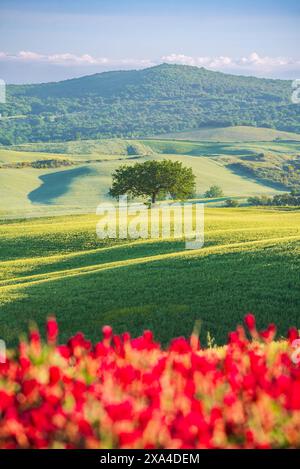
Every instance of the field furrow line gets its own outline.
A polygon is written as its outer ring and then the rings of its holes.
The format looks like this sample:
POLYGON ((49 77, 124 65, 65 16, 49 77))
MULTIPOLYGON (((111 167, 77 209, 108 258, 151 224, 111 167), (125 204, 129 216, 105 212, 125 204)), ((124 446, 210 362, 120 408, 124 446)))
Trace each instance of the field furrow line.
POLYGON ((31 285, 68 278, 76 276, 81 276, 102 271, 118 268, 127 267, 140 264, 144 264, 171 259, 182 258, 182 259, 209 255, 224 251, 227 255, 241 248, 244 250, 246 248, 269 246, 287 241, 291 241, 300 240, 300 235, 295 236, 290 236, 273 238, 244 242, 226 244, 193 250, 184 250, 170 253, 141 257, 119 261, 114 261, 101 264, 96 264, 83 267, 61 270, 54 272, 39 274, 23 277, 19 277, 0 282, 0 290, 10 289, 16 289, 23 285, 31 285))

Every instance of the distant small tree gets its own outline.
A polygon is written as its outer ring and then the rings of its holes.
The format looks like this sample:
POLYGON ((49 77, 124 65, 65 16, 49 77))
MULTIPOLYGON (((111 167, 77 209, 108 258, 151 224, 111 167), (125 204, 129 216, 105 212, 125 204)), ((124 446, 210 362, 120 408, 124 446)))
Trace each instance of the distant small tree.
POLYGON ((247 201, 249 205, 258 206, 262 205, 261 200, 259 196, 252 196, 247 199, 247 201))
POLYGON ((113 182, 109 192, 111 196, 116 197, 126 194, 133 197, 150 197, 152 203, 155 203, 158 197, 162 197, 170 194, 172 198, 179 199, 191 198, 195 192, 195 177, 191 168, 183 166, 181 162, 168 160, 156 161, 153 160, 142 163, 137 163, 131 166, 125 165, 120 166, 112 175, 113 182))
POLYGON ((1 136, 0 139, 0 144, 7 146, 9 146, 13 144, 13 139, 11 137, 7 136, 1 136))
POLYGON ((216 185, 213 185, 204 194, 205 198, 210 198, 223 197, 223 191, 221 187, 216 185))
POLYGON ((257 206, 265 206, 272 205, 272 198, 269 197, 265 195, 261 195, 263 196, 255 196, 248 198, 248 202, 250 205, 257 206))
POLYGON ((134 156, 139 154, 137 147, 134 145, 128 145, 127 148, 127 152, 128 156, 134 156))
POLYGON ((239 202, 237 200, 233 199, 227 199, 225 202, 225 206, 228 207, 234 208, 239 206, 239 202))
POLYGON ((300 197, 300 189, 296 188, 293 188, 291 191, 291 196, 296 197, 300 197))

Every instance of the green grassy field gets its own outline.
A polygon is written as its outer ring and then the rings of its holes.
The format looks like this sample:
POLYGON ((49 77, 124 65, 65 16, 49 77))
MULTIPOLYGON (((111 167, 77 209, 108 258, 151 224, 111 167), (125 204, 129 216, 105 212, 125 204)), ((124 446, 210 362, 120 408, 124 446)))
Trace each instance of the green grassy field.
POLYGON ((47 153, 53 156, 56 155, 64 156, 69 155, 77 159, 85 159, 86 157, 94 159, 101 157, 113 157, 116 155, 127 156, 131 153, 141 155, 147 155, 152 151, 140 141, 134 141, 126 139, 115 139, 81 140, 58 142, 45 142, 15 145, 11 147, 6 147, 6 151, 12 148, 14 152, 20 152, 24 155, 23 151, 31 155, 42 153, 47 153))
POLYGON ((244 204, 249 196, 265 194, 272 195, 287 189, 281 185, 255 177, 249 177, 249 174, 233 170, 230 165, 237 163, 249 162, 253 165, 278 166, 290 161, 296 161, 300 150, 300 142, 289 140, 267 141, 266 134, 275 136, 274 132, 269 129, 237 128, 237 130, 230 128, 221 130, 215 129, 213 135, 223 136, 224 142, 204 141, 146 140, 128 140, 122 139, 77 141, 69 142, 25 144, 0 149, 0 217, 16 217, 95 212, 97 205, 106 198, 111 182, 111 173, 122 163, 131 164, 135 161, 165 158, 179 160, 192 168, 196 176, 196 197, 201 198, 206 190, 212 185, 216 184, 222 187, 225 197, 236 197, 244 204), (243 135, 251 133, 256 135, 256 141, 234 142, 228 141, 234 133, 243 135), (53 159, 58 162, 58 168, 34 168, 29 165, 37 161, 47 161, 53 159), (60 161, 69 161, 72 166, 59 166, 60 161), (264 162, 256 161, 257 156, 263 152, 264 162), (16 164, 25 163, 30 166, 17 168, 16 164), (265 137, 266 141, 257 141, 265 137))
POLYGON ((197 251, 187 251, 183 241, 174 240, 100 241, 95 234, 97 217, 93 215, 81 215, 6 222, 0 225, 0 316, 1 338, 13 344, 31 319, 42 326, 47 315, 55 313, 60 323, 63 340, 80 329, 92 340, 96 340, 103 324, 111 324, 117 332, 128 330, 134 335, 140 334, 143 329, 153 328, 157 338, 165 343, 174 336, 190 334, 197 319, 202 321, 201 338, 205 342, 208 331, 220 345, 226 340, 225 333, 241 321, 245 312, 252 311, 257 315, 259 325, 263 326, 272 321, 278 325, 282 335, 290 325, 300 326, 300 211, 292 210, 239 208, 235 209, 205 208, 205 246, 197 251))
POLYGON ((234 197, 243 205, 249 196, 278 193, 286 189, 278 185, 231 170, 230 164, 245 161, 260 165, 279 165, 298 159, 300 143, 290 136, 280 134, 280 138, 268 129, 234 129, 206 131, 205 140, 179 141, 162 139, 134 140, 119 139, 29 144, 0 149, 0 229, 0 316, 1 338, 13 344, 32 319, 42 326, 48 314, 56 314, 61 326, 63 340, 78 330, 82 330, 95 341, 103 324, 112 324, 118 332, 129 330, 136 336, 145 328, 152 328, 158 339, 166 343, 174 336, 190 334, 196 320, 202 320, 201 338, 205 343, 208 331, 220 345, 226 340, 225 334, 250 310, 256 313, 261 327, 271 321, 277 322, 282 334, 290 324, 300 325, 300 277, 299 268, 300 240, 300 210, 258 209, 243 207, 236 209, 217 208, 229 197, 234 197), (222 186, 224 198, 206 200, 205 233, 205 247, 196 251, 186 251, 184 242, 176 240, 116 241, 101 241, 95 236, 97 218, 94 214, 99 203, 106 200, 112 172, 121 164, 163 158, 178 160, 193 168, 196 178, 196 198, 203 201, 203 193, 213 184, 222 186), (56 160, 58 167, 40 168, 31 167, 36 161, 56 160), (256 160, 262 152, 264 161, 256 160), (67 159, 71 166, 62 165, 67 159), (21 163, 26 163, 25 167, 16 167, 21 163), (223 142, 216 141, 222 136, 223 142))

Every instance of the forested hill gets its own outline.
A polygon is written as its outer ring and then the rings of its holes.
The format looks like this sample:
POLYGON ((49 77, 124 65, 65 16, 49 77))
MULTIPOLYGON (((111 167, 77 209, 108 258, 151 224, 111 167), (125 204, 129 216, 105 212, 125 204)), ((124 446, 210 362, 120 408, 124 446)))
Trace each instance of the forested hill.
POLYGON ((0 143, 4 144, 40 141, 66 140, 107 137, 133 137, 154 135, 213 126, 246 125, 275 128, 281 130, 300 132, 300 106, 291 103, 292 82, 288 81, 229 75, 200 68, 187 66, 162 64, 158 66, 142 70, 107 72, 59 82, 33 85, 8 85, 7 90, 7 103, 0 106, 2 117, 0 121, 0 143))

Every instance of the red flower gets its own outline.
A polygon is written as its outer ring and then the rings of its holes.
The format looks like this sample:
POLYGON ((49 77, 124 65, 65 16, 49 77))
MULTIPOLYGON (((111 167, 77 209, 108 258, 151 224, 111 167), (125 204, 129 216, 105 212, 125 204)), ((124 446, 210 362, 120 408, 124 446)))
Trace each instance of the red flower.
POLYGON ((169 350, 173 352, 176 352, 180 354, 184 354, 189 352, 191 351, 191 347, 190 345, 184 337, 180 337, 176 339, 172 339, 169 350))
POLYGON ((130 420, 132 419, 133 411, 131 401, 130 403, 127 399, 126 401, 120 403, 114 404, 109 404, 106 406, 106 410, 109 416, 113 421, 122 420, 130 420))
POLYGON ((142 434, 143 433, 139 430, 135 430, 127 432, 123 431, 119 433, 118 438, 119 436, 119 445, 123 448, 132 448, 135 443, 141 438, 142 434))
POLYGON ((92 427, 89 422, 84 419, 82 419, 78 422, 78 426, 79 434, 84 436, 87 437, 92 435, 93 434, 93 430, 92 427))
POLYGON ((256 328, 256 323, 255 316, 252 314, 250 313, 245 316, 244 321, 246 325, 250 332, 255 330, 256 328))
POLYGON ((111 327, 109 326, 104 326, 102 329, 102 331, 104 339, 108 340, 112 338, 112 332, 113 332, 111 327))
POLYGON ((29 379, 23 382, 22 391, 25 396, 29 396, 31 393, 37 389, 39 385, 36 379, 29 379))
POLYGON ((14 396, 11 394, 10 394, 4 390, 0 390, 0 411, 6 410, 6 409, 12 405, 14 400, 14 396))
POLYGON ((70 348, 66 345, 61 345, 57 347, 57 349, 61 356, 67 359, 70 358, 71 354, 70 348))
POLYGON ((29 337, 30 343, 34 345, 35 346, 39 346, 41 341, 40 334, 38 330, 34 329, 30 331, 29 337))
POLYGON ((51 366, 49 369, 49 381, 51 385, 55 385, 60 380, 61 374, 59 367, 55 366, 51 366))
POLYGON ((295 340, 299 338, 299 333, 297 328, 293 327, 288 330, 288 337, 289 343, 291 343, 295 340))
POLYGON ((267 342, 270 342, 274 340, 276 333, 277 330, 275 325, 274 324, 270 324, 267 329, 261 332, 260 334, 263 339, 267 342))
POLYGON ((47 321, 47 327, 46 325, 47 333, 47 339, 49 344, 53 344, 56 342, 58 334, 58 326, 55 318, 53 317, 49 317, 47 321))
POLYGON ((148 342, 151 343, 153 340, 153 335, 152 331, 148 330, 145 330, 143 334, 144 339, 148 342))
POLYGON ((300 410, 300 380, 296 381, 297 382, 292 383, 290 391, 289 402, 289 408, 293 410, 300 410))

